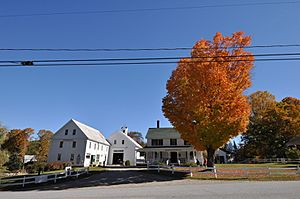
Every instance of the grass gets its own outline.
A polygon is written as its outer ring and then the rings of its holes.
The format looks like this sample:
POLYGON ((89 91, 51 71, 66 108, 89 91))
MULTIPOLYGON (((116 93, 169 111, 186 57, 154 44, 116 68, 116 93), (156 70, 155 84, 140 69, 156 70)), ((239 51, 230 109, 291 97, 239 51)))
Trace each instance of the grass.
POLYGON ((295 167, 300 164, 294 164, 278 163, 262 163, 258 164, 216 164, 216 167, 219 168, 270 168, 268 167, 273 168, 278 167, 282 168, 291 167, 295 167))
MULTIPOLYGON (((271 181, 300 180, 300 174, 295 174, 296 170, 297 164, 270 163, 263 163, 261 164, 217 164, 216 166, 218 174, 218 178, 216 180, 250 180, 267 181, 271 181), (280 168, 295 168, 290 170, 280 170, 280 168)), ((215 180, 214 174, 210 171, 207 170, 203 167, 198 167, 184 168, 176 167, 175 170, 180 171, 186 171, 188 174, 191 170, 193 173, 193 177, 190 177, 187 173, 187 178, 192 179, 211 180, 215 180)))
MULTIPOLYGON (((36 176, 39 174, 37 173, 32 173, 16 175, 10 176, 6 176, 5 173, 9 173, 10 172, 3 168, 0 168, 0 178, 4 179, 17 178, 23 177, 26 176, 36 176)), ((66 170, 55 170, 51 171, 41 172, 41 175, 47 175, 51 174, 64 172, 66 170)), ((99 171, 103 170, 103 168, 97 167, 92 167, 91 166, 90 171, 99 171)), ((73 170, 78 171, 76 170, 80 170, 84 167, 73 167, 73 170)))
POLYGON ((209 176, 205 176, 193 175, 193 177, 188 176, 185 178, 189 179, 206 180, 239 180, 239 181, 243 180, 250 181, 300 181, 300 175, 282 175, 278 176, 274 175, 270 176, 251 176, 247 177, 239 176, 230 176, 218 175, 218 178, 215 178, 213 175, 209 176))

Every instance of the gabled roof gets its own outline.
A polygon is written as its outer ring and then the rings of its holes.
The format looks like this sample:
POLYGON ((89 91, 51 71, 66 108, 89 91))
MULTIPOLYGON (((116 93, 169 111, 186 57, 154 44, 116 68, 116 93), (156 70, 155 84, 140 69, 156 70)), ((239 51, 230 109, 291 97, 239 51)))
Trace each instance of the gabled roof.
POLYGON ((72 119, 70 120, 75 123, 80 130, 86 135, 88 139, 98 142, 108 145, 110 145, 105 138, 101 132, 96 129, 91 127, 76 120, 72 119))
POLYGON ((119 134, 125 137, 132 142, 135 146, 136 147, 140 149, 140 148, 144 148, 142 146, 129 136, 121 131, 119 131, 121 130, 117 131, 111 134, 108 139, 110 139, 114 136, 118 134, 119 134))
POLYGON ((149 128, 146 137, 147 139, 151 138, 158 139, 162 139, 167 138, 165 139, 173 138, 173 139, 177 138, 181 138, 181 137, 178 131, 174 128, 169 127, 167 128, 149 128))

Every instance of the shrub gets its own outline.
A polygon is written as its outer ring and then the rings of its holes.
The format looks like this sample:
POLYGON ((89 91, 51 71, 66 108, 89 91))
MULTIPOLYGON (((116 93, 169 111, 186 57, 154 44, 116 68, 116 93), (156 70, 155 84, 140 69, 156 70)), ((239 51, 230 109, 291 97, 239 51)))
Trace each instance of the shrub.
POLYGON ((58 170, 63 170, 65 167, 70 165, 70 163, 66 162, 50 162, 52 163, 48 163, 46 167, 46 170, 51 170, 49 171, 58 170))
POLYGON ((300 150, 295 147, 293 148, 289 148, 286 152, 286 156, 291 159, 296 159, 300 158, 300 150))
POLYGON ((192 162, 184 162, 186 163, 182 163, 181 166, 184 166, 189 167, 190 166, 195 167, 198 165, 196 163, 192 162))
POLYGON ((36 162, 29 162, 25 164, 25 168, 26 172, 31 173, 39 173, 40 170, 40 172, 47 171, 50 169, 46 166, 48 166, 47 163, 43 162, 38 162, 34 161, 36 162))
POLYGON ((20 171, 22 169, 23 165, 22 159, 17 155, 19 154, 12 154, 9 158, 9 160, 5 165, 9 171, 16 172, 20 171))
POLYGON ((125 166, 130 166, 130 161, 128 160, 125 161, 125 166))

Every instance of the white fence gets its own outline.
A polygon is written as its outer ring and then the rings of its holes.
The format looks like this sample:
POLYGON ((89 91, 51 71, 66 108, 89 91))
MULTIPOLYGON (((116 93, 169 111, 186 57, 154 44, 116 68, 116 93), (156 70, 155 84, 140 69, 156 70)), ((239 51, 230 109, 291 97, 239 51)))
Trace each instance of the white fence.
POLYGON ((74 171, 68 170, 64 172, 61 172, 44 175, 34 176, 27 176, 12 178, 0 178, 0 187, 11 186, 22 185, 23 188, 26 184, 35 184, 47 182, 52 181, 55 183, 60 179, 66 179, 64 178, 74 177, 78 178, 79 176, 84 174, 88 174, 89 171, 88 168, 84 168, 79 170, 74 171))
POLYGON ((192 178, 194 172, 195 173, 202 174, 211 175, 215 178, 218 178, 218 175, 230 175, 235 176, 237 175, 243 177, 250 177, 256 175, 272 176, 277 175, 299 175, 300 177, 300 166, 294 167, 247 167, 239 168, 241 167, 231 168, 221 168, 223 167, 217 168, 216 166, 212 167, 189 167, 171 166, 151 165, 147 164, 147 170, 154 170, 158 172, 163 171, 169 171, 172 175, 176 172, 189 174, 192 178))

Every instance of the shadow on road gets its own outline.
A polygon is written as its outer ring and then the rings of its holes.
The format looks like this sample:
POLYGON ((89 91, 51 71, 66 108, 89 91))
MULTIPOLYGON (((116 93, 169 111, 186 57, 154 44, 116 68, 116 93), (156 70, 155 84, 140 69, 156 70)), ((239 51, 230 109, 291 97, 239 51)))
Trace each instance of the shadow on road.
POLYGON ((158 182, 178 180, 182 179, 186 176, 183 174, 179 174, 171 175, 170 172, 161 171, 158 175, 157 171, 149 171, 127 170, 110 170, 108 171, 97 171, 91 172, 87 175, 78 179, 72 179, 57 181, 57 183, 50 182, 42 184, 34 185, 26 185, 24 188, 19 186, 9 187, 5 187, 0 190, 3 191, 30 191, 35 190, 39 191, 58 190, 62 190, 74 188, 92 187, 99 186, 106 186, 126 184, 136 184, 152 182, 158 182))

